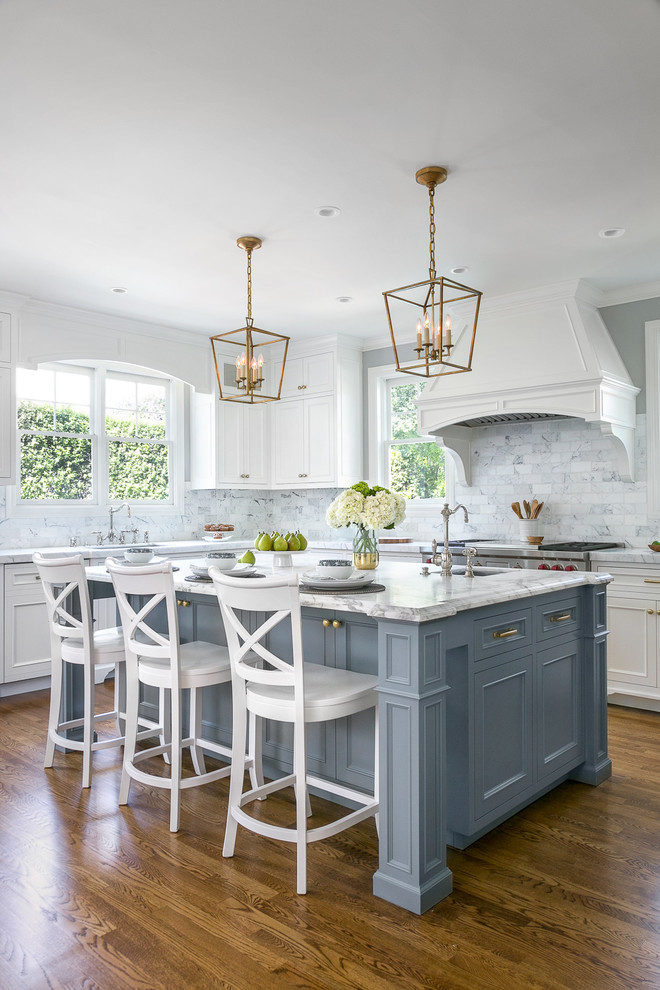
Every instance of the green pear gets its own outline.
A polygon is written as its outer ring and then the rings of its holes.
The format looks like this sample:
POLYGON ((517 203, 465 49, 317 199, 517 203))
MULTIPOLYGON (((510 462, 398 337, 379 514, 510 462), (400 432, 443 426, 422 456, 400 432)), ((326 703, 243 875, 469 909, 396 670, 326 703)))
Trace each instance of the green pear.
POLYGON ((280 535, 276 539, 273 544, 273 550, 278 551, 285 551, 288 549, 288 545, 286 539, 280 535))
POLYGON ((262 538, 265 534, 261 531, 260 531, 254 542, 254 545, 255 549, 259 549, 259 545, 262 538))
POLYGON ((300 550, 304 550, 308 547, 308 542, 306 538, 299 532, 297 532, 296 535, 298 539, 300 546, 300 550))
POLYGON ((261 538, 261 539, 257 548, 261 551, 270 551, 273 547, 273 542, 272 538, 268 533, 264 533, 261 538))
POLYGON ((251 565, 255 563, 255 557, 252 551, 248 550, 239 560, 240 563, 250 564, 251 565))
POLYGON ((298 551, 301 549, 299 540, 297 536, 293 535, 288 539, 287 543, 289 551, 298 551))

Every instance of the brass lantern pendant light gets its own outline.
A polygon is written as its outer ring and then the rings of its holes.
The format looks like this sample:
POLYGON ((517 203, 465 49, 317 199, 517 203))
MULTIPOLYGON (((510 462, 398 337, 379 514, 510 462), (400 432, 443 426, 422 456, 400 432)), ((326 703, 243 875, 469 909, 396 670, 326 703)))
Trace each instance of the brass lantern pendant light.
POLYGON ((430 259, 428 280, 383 292, 397 371, 422 377, 433 377, 470 371, 482 293, 446 277, 437 277, 435 265, 435 211, 434 198, 435 188, 447 179, 447 170, 440 166, 426 166, 415 173, 417 182, 428 187, 429 197, 429 243, 430 259))
POLYGON ((220 400, 253 404, 278 400, 280 396, 289 341, 289 337, 255 327, 252 316, 252 252, 262 247, 262 240, 254 236, 242 236, 237 239, 237 246, 247 252, 247 309, 246 326, 210 337, 213 352, 220 400))

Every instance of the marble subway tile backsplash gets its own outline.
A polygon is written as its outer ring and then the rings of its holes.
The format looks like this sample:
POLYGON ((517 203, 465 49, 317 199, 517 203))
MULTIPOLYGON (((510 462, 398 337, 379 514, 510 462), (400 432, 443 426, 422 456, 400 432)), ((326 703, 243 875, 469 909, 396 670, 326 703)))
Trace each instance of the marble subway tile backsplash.
MULTIPOLYGON (((647 517, 646 486, 646 416, 638 416, 635 455, 637 481, 623 483, 614 467, 613 439, 602 434, 598 426, 578 420, 542 421, 477 429, 473 432, 472 486, 456 485, 456 501, 466 505, 471 519, 466 526, 461 512, 452 517, 451 534, 453 538, 478 537, 518 541, 518 522, 510 507, 511 502, 535 497, 546 502, 541 517, 545 539, 583 539, 624 541, 633 546, 644 546, 660 534, 660 522, 647 517)), ((316 489, 296 491, 189 490, 182 515, 134 511, 130 525, 138 527, 140 541, 147 530, 152 541, 200 537, 207 522, 232 522, 238 534, 250 537, 262 530, 300 529, 310 539, 351 539, 353 528, 334 530, 325 523, 325 511, 340 489, 316 489)), ((92 530, 107 531, 107 514, 58 519, 47 515, 27 519, 7 516, 6 489, 0 488, 0 547, 67 546, 72 535, 82 542, 93 542, 92 530)), ((441 532, 440 517, 436 510, 427 513, 411 512, 401 528, 386 535, 428 539, 441 532)), ((118 516, 118 529, 127 524, 118 516)))

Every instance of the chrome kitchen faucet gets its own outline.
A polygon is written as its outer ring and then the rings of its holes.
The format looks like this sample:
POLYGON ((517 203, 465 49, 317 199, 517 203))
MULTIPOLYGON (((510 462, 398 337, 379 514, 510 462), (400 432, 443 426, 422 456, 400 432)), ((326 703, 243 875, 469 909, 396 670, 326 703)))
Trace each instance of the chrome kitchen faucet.
MULTIPOLYGON (((437 566, 439 562, 441 566, 441 574, 444 576, 451 576, 452 556, 449 546, 449 517, 460 509, 464 509, 464 522, 469 522, 468 510, 463 504, 459 504, 450 510, 448 503, 445 503, 441 512, 444 522, 444 548, 438 556, 437 551, 437 542, 434 538, 432 545, 433 553, 430 562, 437 566)), ((467 564, 471 565, 470 557, 467 564)))

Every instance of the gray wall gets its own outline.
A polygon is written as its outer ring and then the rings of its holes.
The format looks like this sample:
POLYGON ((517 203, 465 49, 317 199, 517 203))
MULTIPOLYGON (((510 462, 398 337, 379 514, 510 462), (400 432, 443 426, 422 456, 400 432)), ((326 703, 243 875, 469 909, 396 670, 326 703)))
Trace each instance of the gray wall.
POLYGON ((637 414, 646 413, 645 376, 645 322, 660 319, 660 298, 654 298, 602 308, 600 312, 634 384, 642 390, 637 399, 637 414))

